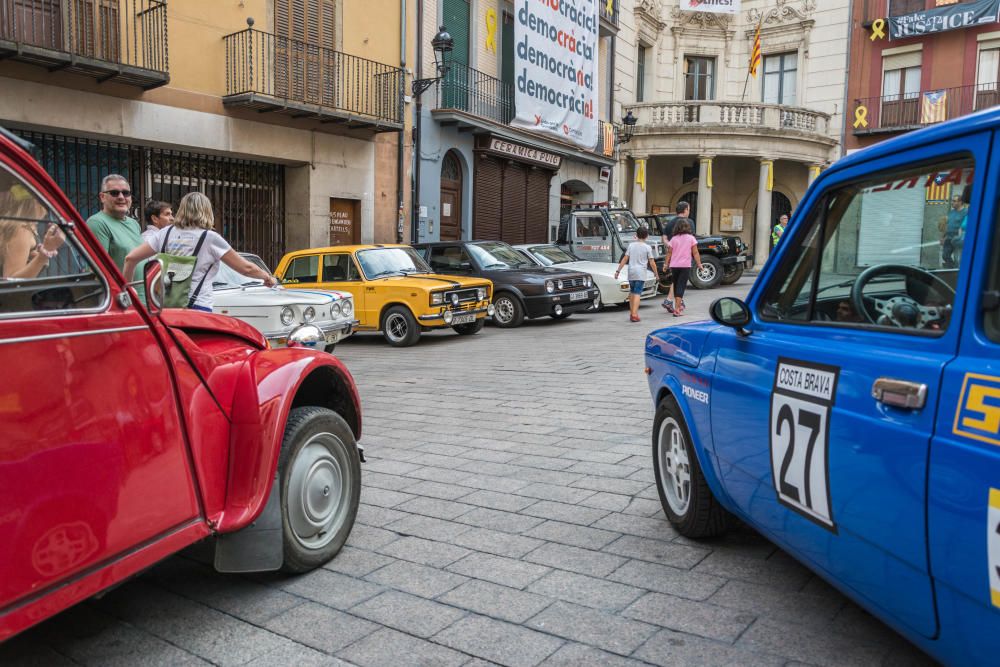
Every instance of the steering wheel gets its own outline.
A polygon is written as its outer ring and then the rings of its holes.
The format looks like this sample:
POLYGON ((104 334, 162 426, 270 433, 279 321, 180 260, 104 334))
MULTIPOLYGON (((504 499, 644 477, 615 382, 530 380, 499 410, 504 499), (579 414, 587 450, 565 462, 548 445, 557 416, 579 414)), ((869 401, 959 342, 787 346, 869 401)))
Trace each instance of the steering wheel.
POLYGON ((879 325, 906 328, 925 328, 932 322, 942 319, 951 311, 951 304, 954 300, 955 290, 938 276, 919 267, 895 264, 881 264, 870 267, 858 275, 851 289, 850 298, 855 311, 864 316, 869 323, 879 325), (874 318, 865 303, 864 290, 875 278, 888 274, 900 275, 923 282, 930 288, 938 291, 944 296, 949 296, 947 305, 939 306, 922 305, 909 295, 886 298, 871 296, 867 297, 877 314, 874 318))

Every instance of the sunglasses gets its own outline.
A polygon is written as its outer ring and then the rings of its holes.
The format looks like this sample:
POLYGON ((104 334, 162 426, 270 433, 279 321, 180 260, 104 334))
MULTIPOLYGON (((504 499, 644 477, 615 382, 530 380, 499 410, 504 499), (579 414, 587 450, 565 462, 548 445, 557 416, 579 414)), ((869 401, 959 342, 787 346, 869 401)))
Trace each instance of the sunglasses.
POLYGON ((132 193, 131 190, 120 190, 114 189, 112 190, 103 191, 103 194, 107 194, 113 197, 123 196, 127 198, 131 196, 132 193))

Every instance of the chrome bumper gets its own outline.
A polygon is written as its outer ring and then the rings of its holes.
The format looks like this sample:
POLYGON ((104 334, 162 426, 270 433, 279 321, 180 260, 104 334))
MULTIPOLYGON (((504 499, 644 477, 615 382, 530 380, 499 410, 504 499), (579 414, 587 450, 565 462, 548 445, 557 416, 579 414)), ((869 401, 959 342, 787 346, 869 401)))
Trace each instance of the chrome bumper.
MULTIPOLYGON (((326 344, 334 344, 351 335, 354 328, 360 323, 359 319, 347 322, 323 326, 316 324, 309 323, 310 326, 315 326, 322 331, 326 344)), ((288 338, 299 326, 287 332, 268 333, 264 335, 272 347, 282 347, 286 346, 288 338)))
MULTIPOLYGON (((473 314, 476 315, 489 312, 491 305, 471 310, 457 311, 450 311, 453 316, 473 314)), ((439 320, 443 322, 444 320, 444 310, 441 313, 422 315, 417 318, 421 322, 425 322, 439 320)))

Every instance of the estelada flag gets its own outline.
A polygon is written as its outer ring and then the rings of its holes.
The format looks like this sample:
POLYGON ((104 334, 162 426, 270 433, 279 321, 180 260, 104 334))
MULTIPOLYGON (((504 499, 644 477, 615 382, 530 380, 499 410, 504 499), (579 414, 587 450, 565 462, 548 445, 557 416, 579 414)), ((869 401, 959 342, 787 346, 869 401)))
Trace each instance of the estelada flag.
POLYGON ((762 59, 761 44, 760 32, 761 28, 760 24, 758 24, 756 31, 752 50, 749 65, 749 72, 755 79, 762 59))

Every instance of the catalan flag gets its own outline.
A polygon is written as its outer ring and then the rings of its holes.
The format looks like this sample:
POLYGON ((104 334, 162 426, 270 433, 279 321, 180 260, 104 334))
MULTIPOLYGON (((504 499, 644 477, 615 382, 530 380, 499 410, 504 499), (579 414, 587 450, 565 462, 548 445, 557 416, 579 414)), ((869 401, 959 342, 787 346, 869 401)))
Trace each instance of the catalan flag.
POLYGON ((948 173, 939 173, 932 179, 928 179, 925 199, 927 203, 946 203, 950 201, 952 184, 950 181, 946 182, 948 173))
POLYGON ((758 69, 762 61, 761 42, 761 37, 760 35, 761 27, 760 22, 757 27, 751 53, 749 65, 749 74, 756 78, 758 69))
POLYGON ((924 92, 922 96, 921 117, 921 123, 926 124, 942 122, 947 119, 947 90, 937 90, 933 91, 924 92))

